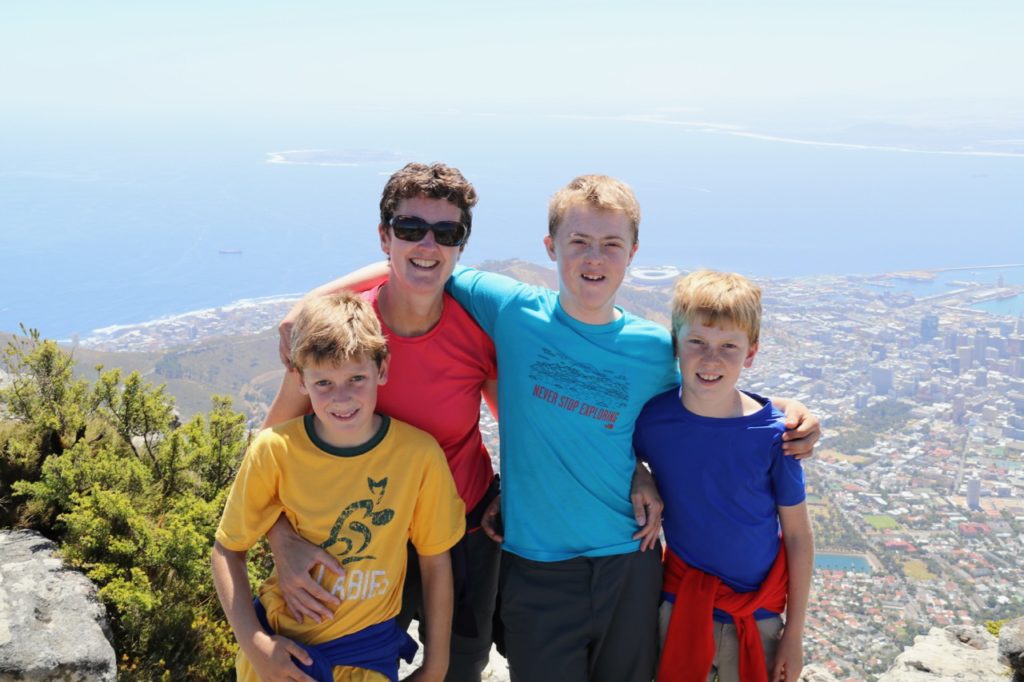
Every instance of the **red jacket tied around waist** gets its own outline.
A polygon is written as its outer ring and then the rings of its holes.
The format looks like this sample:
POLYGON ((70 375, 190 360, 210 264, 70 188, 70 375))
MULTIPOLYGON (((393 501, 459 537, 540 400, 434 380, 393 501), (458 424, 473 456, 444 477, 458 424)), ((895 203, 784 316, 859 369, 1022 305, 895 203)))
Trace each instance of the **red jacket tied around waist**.
POLYGON ((780 543, 778 555, 759 589, 753 592, 737 593, 716 577, 690 566, 670 550, 665 552, 663 591, 676 596, 657 676, 658 682, 705 682, 714 660, 713 610, 717 608, 730 614, 735 622, 740 651, 739 670, 740 679, 752 682, 767 682, 768 678, 762 643, 754 614, 759 608, 779 613, 785 609, 788 586, 788 576, 784 544, 780 543))

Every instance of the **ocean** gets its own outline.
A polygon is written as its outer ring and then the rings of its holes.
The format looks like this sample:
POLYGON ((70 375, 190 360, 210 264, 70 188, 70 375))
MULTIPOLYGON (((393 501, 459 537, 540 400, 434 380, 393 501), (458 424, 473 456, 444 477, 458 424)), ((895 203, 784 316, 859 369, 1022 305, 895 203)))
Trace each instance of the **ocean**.
MULTIPOLYGON (((434 112, 342 112, 329 120, 172 122, 117 125, 105 122, 0 121, 8 134, 0 139, 0 331, 14 331, 21 322, 56 338, 254 298, 295 294, 381 256, 376 234, 379 194, 387 175, 407 161, 443 161, 461 168, 481 194, 463 263, 514 257, 545 263, 546 203, 550 194, 580 172, 608 173, 632 184, 644 208, 636 265, 706 266, 774 277, 882 272, 1024 262, 1024 156, 916 153, 899 147, 839 146, 734 134, 721 125, 674 125, 652 118, 434 112)), ((1024 304, 1019 298, 992 302, 993 313, 1012 314, 1024 304)), ((1024 284, 1024 271, 1016 270, 1006 280, 1024 284)))

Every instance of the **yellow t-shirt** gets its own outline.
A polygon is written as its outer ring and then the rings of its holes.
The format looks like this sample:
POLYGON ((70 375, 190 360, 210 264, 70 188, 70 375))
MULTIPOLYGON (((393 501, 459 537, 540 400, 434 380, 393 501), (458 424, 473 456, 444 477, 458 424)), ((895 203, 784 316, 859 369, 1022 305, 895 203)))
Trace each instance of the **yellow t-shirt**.
MULTIPOLYGON (((465 506, 458 494, 443 452, 430 435, 403 422, 385 417, 379 431, 371 440, 358 448, 334 448, 316 437, 310 415, 261 432, 250 445, 229 494, 215 538, 230 551, 246 551, 263 537, 282 512, 302 537, 334 554, 346 570, 344 579, 320 567, 313 573, 323 587, 342 600, 332 619, 319 624, 308 620, 300 624, 289 615, 280 592, 276 570, 258 590, 274 632, 307 644, 320 644, 392 618, 399 613, 407 560, 406 542, 411 541, 419 554, 428 556, 446 551, 462 538, 465 528, 465 506)), ((239 674, 244 668, 240 655, 239 674)))

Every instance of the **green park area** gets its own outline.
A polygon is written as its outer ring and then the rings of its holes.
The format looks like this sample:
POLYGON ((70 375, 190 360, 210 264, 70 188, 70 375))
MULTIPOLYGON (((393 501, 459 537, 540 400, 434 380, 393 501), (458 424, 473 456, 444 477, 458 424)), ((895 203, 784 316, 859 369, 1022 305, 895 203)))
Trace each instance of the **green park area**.
POLYGON ((938 577, 931 573, 924 562, 918 559, 912 559, 903 562, 903 571, 907 578, 914 580, 931 580, 938 577))
POLYGON ((854 465, 868 463, 872 458, 863 455, 847 454, 837 449, 828 449, 822 451, 820 456, 822 460, 831 462, 835 461, 842 462, 846 462, 854 465))
POLYGON ((868 515, 864 517, 866 522, 872 526, 876 530, 888 530, 898 528, 898 522, 892 517, 888 515, 868 515))

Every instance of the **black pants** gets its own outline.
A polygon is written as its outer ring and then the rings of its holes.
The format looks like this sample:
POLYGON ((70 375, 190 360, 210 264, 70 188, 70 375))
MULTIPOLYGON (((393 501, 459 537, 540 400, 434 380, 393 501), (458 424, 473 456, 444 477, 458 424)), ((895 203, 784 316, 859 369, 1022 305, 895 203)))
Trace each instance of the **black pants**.
MULTIPOLYGON (((448 671, 445 678, 445 682, 480 682, 482 672, 488 663, 492 640, 492 624, 497 588, 500 553, 500 546, 488 538, 481 529, 468 534, 465 539, 467 558, 468 590, 467 601, 473 612, 478 630, 477 637, 465 637, 453 632, 451 636, 450 658, 448 671)), ((399 626, 406 630, 414 618, 420 618, 421 641, 430 625, 419 616, 422 612, 423 594, 417 556, 410 543, 408 568, 403 594, 402 608, 397 618, 399 626)))
POLYGON ((650 682, 654 677, 657 661, 657 616, 661 585, 661 553, 659 547, 649 551, 593 558, 582 557, 556 562, 536 562, 506 552, 502 554, 501 613, 512 682, 650 682))

